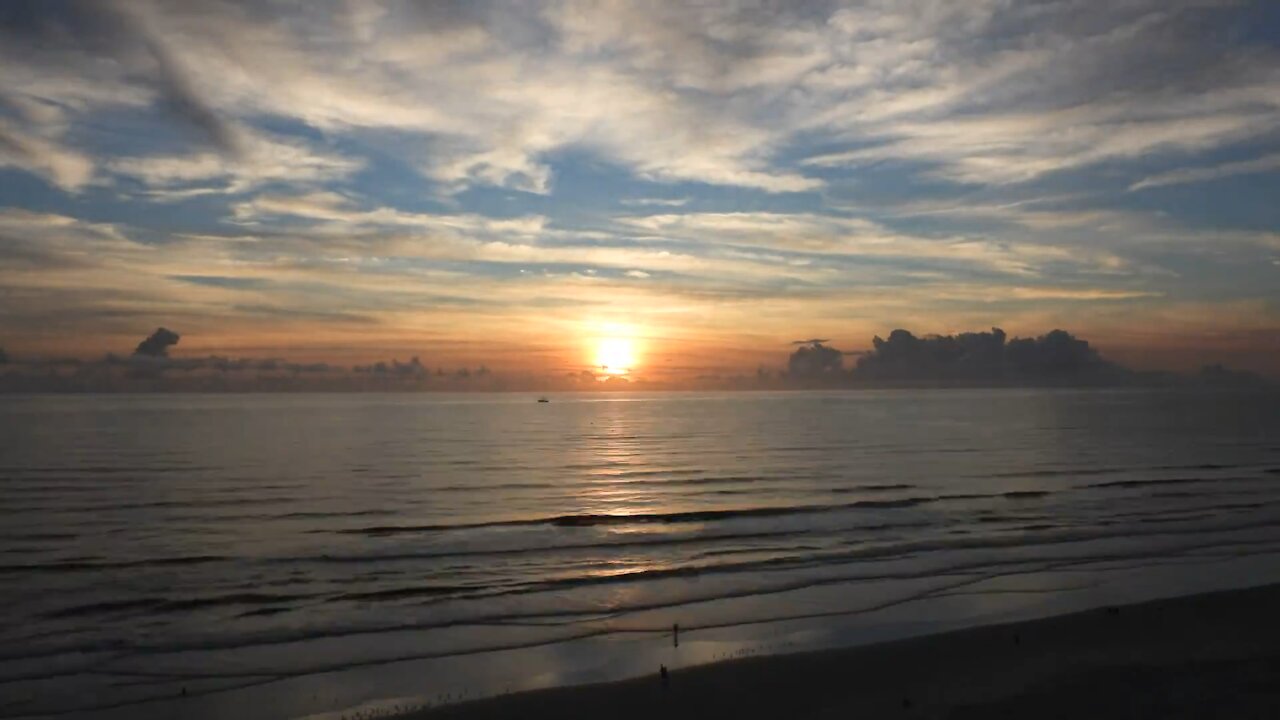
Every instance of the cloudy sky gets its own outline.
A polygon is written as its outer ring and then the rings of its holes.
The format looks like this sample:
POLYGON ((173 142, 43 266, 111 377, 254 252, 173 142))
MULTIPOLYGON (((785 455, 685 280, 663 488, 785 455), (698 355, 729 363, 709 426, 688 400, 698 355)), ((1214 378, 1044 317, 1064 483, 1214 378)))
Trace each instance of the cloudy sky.
POLYGON ((558 372, 588 367, 602 338, 631 337, 647 376, 716 372, 785 362, 791 339, 821 336, 850 351, 897 327, 941 333, 998 326, 1025 336, 1063 326, 1133 366, 1177 369, 1215 360, 1276 373, 1280 337, 1280 3, 1201 0, 881 0, 834 2, 82 2, 12 0, 0 4, 0 344, 10 355, 89 356, 128 351, 158 325, 181 331, 179 351, 341 362, 421 354, 426 362, 558 372))

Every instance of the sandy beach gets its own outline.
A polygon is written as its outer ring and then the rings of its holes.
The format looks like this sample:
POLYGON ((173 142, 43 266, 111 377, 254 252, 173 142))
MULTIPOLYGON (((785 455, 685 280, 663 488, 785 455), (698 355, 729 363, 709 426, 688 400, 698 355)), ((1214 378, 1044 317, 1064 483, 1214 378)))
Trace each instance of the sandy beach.
POLYGON ((1263 718, 1280 717, 1280 625, 1273 616, 1280 601, 1280 584, 1261 587, 1106 608, 1028 622, 984 627, 876 645, 801 654, 749 658, 675 671, 664 689, 656 667, 652 676, 612 683, 536 691, 425 710, 404 716, 404 720, 448 718, 650 718, 693 717, 1092 718, 1263 718))

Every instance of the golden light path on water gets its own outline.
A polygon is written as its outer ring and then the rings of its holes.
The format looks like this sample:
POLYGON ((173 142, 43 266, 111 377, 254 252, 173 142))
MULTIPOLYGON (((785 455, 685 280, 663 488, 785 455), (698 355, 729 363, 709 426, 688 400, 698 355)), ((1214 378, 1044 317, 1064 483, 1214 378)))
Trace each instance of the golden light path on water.
MULTIPOLYGON (((591 463, 601 469, 592 472, 592 481, 580 492, 580 512, 603 515, 629 515, 672 510, 664 506, 655 507, 653 494, 638 489, 620 477, 624 472, 652 470, 651 466, 639 449, 633 435, 635 431, 623 402, 610 402, 598 416, 589 444, 591 463)), ((594 577, 607 577, 645 573, 674 567, 668 563, 656 562, 652 557, 617 555, 583 572, 594 577)), ((627 606, 638 589, 621 583, 600 602, 600 612, 609 612, 627 606)), ((601 530, 612 535, 644 535, 661 531, 659 527, 641 525, 623 529, 604 526, 601 530)), ((620 352, 630 353, 630 342, 610 347, 620 352)))

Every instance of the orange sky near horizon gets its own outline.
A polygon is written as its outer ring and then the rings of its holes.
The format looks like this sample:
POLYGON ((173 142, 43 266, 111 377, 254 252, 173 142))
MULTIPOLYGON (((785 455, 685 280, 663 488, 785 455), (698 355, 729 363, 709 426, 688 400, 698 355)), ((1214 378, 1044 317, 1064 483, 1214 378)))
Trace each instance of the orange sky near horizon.
MULTIPOLYGON (((524 322, 496 322, 486 332, 463 332, 399 330, 377 325, 338 329, 324 325, 268 326, 255 331, 237 327, 229 332, 203 318, 191 331, 178 323, 166 325, 183 336, 170 354, 175 357, 229 356, 352 365, 417 357, 429 368, 485 367, 508 374, 555 375, 585 371, 665 382, 684 383, 698 376, 750 374, 762 367, 774 371, 785 367, 794 341, 814 337, 830 338, 828 344, 852 354, 870 349, 873 336, 886 336, 896 327, 904 327, 918 335, 984 331, 992 325, 859 324, 856 330, 847 329, 852 323, 814 323, 800 329, 759 326, 758 332, 746 333, 701 325, 690 328, 593 321, 555 321, 533 317, 524 322), (611 362, 622 367, 601 368, 611 362)), ((994 323, 1013 336, 1037 336, 1059 326, 1088 341, 1108 359, 1138 370, 1192 371, 1206 364, 1220 363, 1269 375, 1280 375, 1280 334, 1263 327, 1211 334, 1197 326, 1182 324, 1162 331, 1151 326, 1136 331, 1103 323, 1091 330, 1048 320, 1042 324, 994 323)), ((71 339, 55 334, 8 348, 9 354, 91 360, 109 353, 126 356, 153 327, 134 332, 71 339)), ((847 357, 846 366, 856 363, 856 357, 847 357)))

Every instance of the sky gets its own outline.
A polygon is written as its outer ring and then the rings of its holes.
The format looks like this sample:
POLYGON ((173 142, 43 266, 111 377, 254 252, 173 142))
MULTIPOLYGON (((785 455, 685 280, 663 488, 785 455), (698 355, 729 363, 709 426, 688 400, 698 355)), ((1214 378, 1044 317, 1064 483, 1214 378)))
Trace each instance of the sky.
POLYGON ((566 373, 597 367, 605 356, 634 377, 673 379, 784 365, 796 339, 820 337, 850 352, 899 327, 924 335, 999 328, 1028 337, 1065 327, 1114 359, 1140 368, 1182 370, 1213 362, 1280 375, 1280 4, 1263 0, 870 0, 866 2, 188 2, 12 0, 0 4, 0 346, 10 358, 96 357, 129 351, 161 325, 182 334, 172 353, 351 364, 420 356, 427 367, 484 366, 499 371, 566 373))

